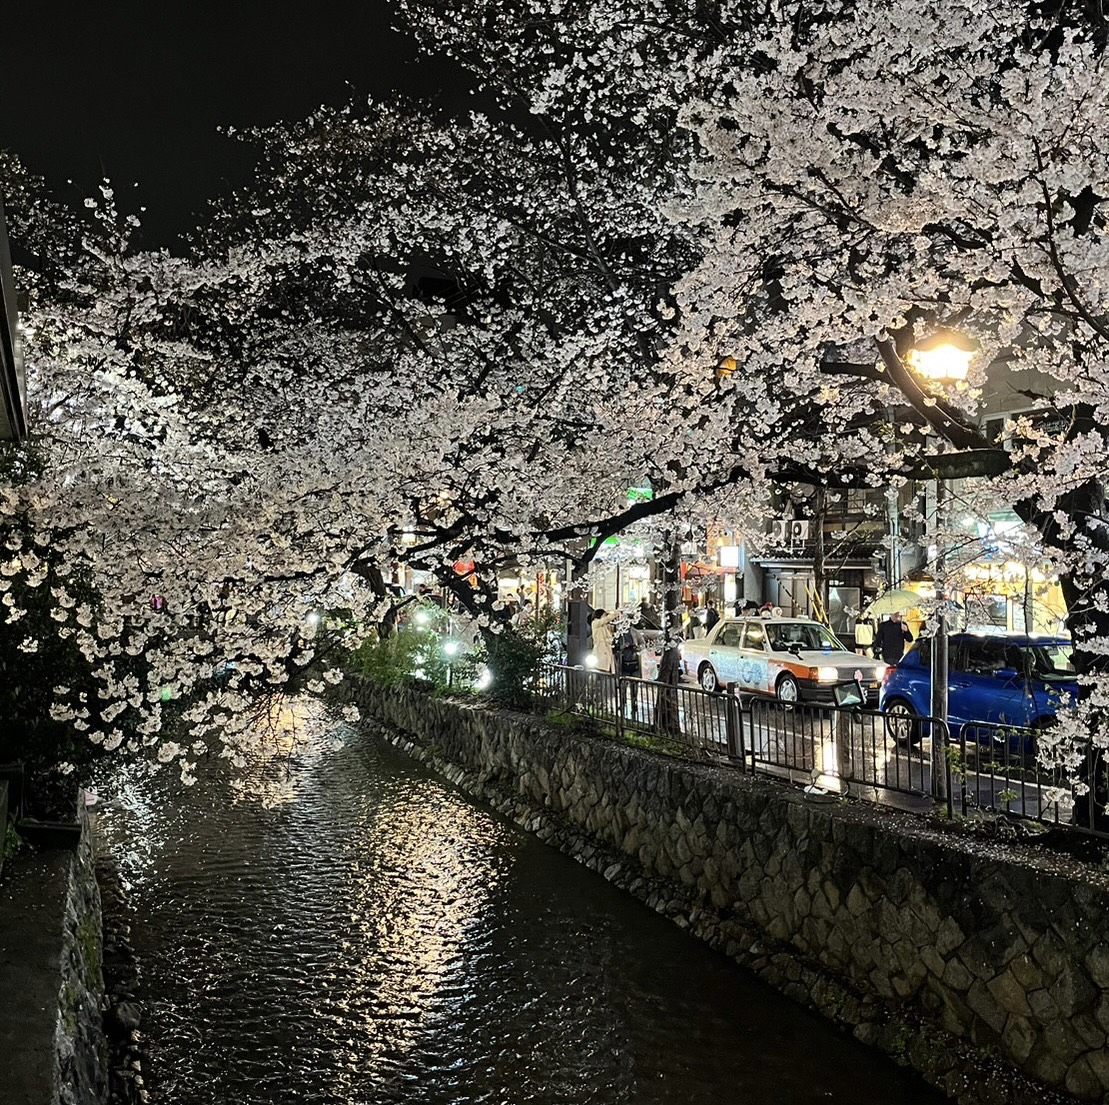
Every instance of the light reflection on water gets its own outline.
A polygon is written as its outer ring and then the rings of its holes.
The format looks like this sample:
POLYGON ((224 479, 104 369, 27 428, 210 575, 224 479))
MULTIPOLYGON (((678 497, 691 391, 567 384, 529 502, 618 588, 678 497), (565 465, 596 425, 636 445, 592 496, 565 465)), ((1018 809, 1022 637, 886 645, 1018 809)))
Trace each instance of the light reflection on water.
POLYGON ((235 793, 220 774, 184 792, 167 779, 135 780, 100 817, 100 827, 123 857, 137 915, 133 939, 143 967, 151 1057, 148 1077, 162 1105, 348 1105, 485 1102, 512 1105, 674 1103, 939 1102, 907 1076, 770 991, 600 879, 475 805, 391 749, 351 732, 322 726, 298 747, 292 763, 258 762, 235 793))

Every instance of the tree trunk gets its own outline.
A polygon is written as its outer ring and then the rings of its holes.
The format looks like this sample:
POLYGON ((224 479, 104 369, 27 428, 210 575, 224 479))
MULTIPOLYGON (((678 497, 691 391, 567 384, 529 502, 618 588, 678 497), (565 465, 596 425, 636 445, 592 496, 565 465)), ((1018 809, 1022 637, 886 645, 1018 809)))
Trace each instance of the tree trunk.
POLYGON ((663 651, 658 674, 658 701, 655 717, 655 727, 662 734, 676 738, 681 737, 681 723, 677 688, 681 677, 681 661, 680 650, 682 642, 680 600, 680 544, 674 531, 667 531, 664 536, 663 584, 664 588, 663 627, 664 634, 663 651))
POLYGON ((813 561, 814 615, 818 620, 827 621, 826 570, 826 559, 824 529, 826 510, 826 491, 824 487, 816 487, 813 499, 813 508, 814 546, 813 561))

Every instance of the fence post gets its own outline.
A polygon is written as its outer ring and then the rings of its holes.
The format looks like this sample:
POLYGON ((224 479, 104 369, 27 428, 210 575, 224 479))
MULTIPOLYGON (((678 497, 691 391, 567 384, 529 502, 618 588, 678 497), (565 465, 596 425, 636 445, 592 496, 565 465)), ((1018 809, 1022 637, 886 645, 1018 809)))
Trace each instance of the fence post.
POLYGON ((841 707, 835 710, 835 723, 833 728, 836 760, 836 772, 841 793, 848 794, 853 773, 852 768, 853 763, 851 743, 852 739, 852 721, 856 715, 850 710, 841 707))
POLYGON ((614 712, 616 720, 616 730, 618 739, 623 741, 625 736, 624 701, 625 680, 623 675, 615 675, 615 695, 614 712))
POLYGON ((738 760, 741 770, 746 770, 742 717, 737 696, 734 691, 734 684, 728 684, 725 689, 725 720, 727 749, 730 760, 738 760))
MULTIPOLYGON (((943 728, 941 734, 944 744, 945 790, 946 807, 948 819, 952 821, 954 814, 954 800, 952 792, 952 779, 949 730, 947 723, 943 722, 943 728)), ((965 799, 965 757, 964 759, 961 805, 964 815, 966 806, 965 799)))

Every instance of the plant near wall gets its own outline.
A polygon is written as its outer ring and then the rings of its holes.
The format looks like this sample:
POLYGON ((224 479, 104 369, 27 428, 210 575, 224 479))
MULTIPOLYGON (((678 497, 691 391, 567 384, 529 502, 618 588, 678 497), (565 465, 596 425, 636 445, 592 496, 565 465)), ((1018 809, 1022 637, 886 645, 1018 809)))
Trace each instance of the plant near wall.
POLYGON ((489 686, 484 692, 486 698, 492 702, 513 708, 525 708, 531 705, 542 663, 551 660, 562 628, 562 621, 556 612, 546 609, 522 624, 507 627, 500 632, 487 634, 484 641, 482 657, 490 675, 489 686))

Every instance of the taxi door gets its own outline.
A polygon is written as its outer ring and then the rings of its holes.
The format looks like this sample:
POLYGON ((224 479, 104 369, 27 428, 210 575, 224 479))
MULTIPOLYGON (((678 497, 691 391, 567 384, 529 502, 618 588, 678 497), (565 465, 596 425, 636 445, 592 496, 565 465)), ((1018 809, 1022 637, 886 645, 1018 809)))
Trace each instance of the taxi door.
POLYGON ((736 681, 739 677, 739 651, 741 631, 741 623, 729 621, 724 623, 715 635, 710 650, 710 661, 717 674, 718 681, 722 686, 736 681))
POLYGON ((744 624, 743 634, 739 654, 737 681, 743 690, 755 693, 770 693, 770 676, 767 649, 767 636, 764 624, 759 621, 749 621, 744 624))

